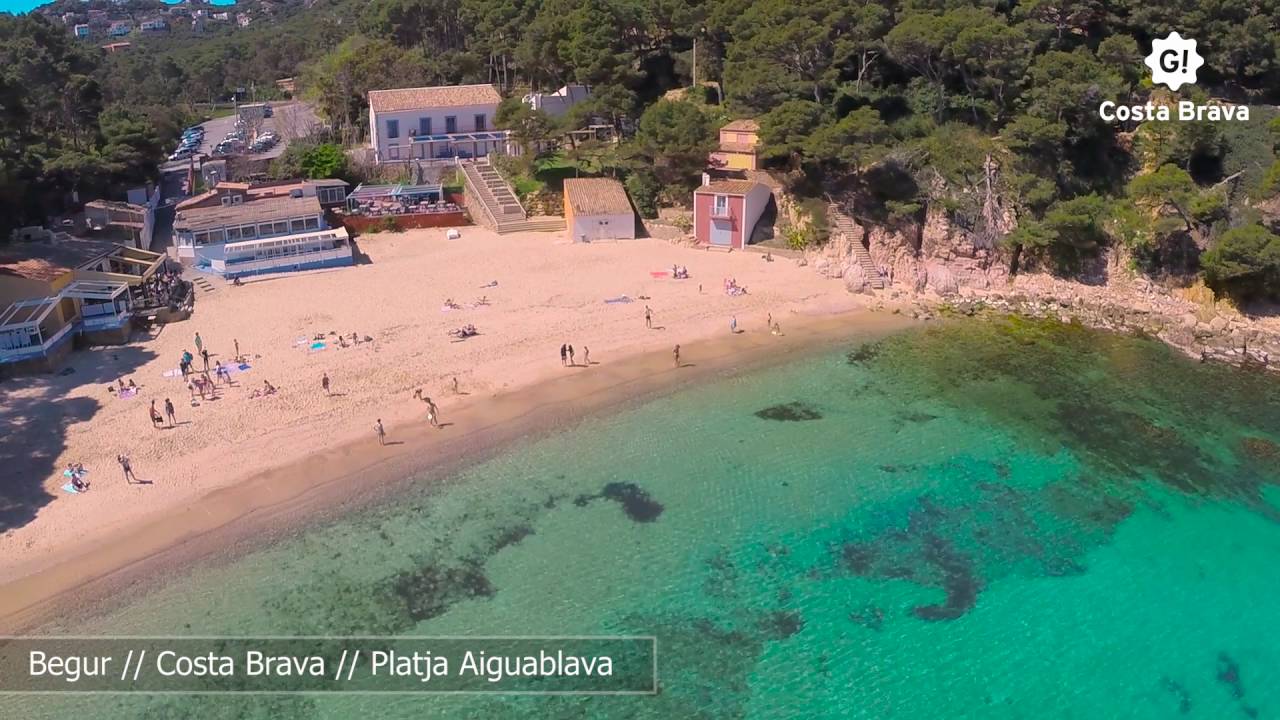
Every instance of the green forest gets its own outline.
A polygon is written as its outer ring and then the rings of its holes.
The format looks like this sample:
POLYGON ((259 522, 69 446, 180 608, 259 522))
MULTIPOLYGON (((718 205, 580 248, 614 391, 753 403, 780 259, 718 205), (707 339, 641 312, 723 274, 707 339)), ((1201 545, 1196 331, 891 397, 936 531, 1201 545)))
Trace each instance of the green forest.
MULTIPOLYGON (((165 141, 194 116, 193 103, 226 97, 236 87, 273 88, 275 79, 293 76, 345 143, 359 142, 365 130, 367 90, 411 85, 492 82, 513 97, 575 81, 593 86, 594 97, 570 122, 592 116, 617 125, 627 139, 616 147, 584 149, 568 160, 579 167, 623 177, 642 211, 687 194, 723 121, 741 116, 759 119, 766 161, 813 210, 812 231, 797 242, 820 242, 824 200, 838 198, 860 222, 907 228, 922 222, 926 209, 939 207, 982 242, 1003 248, 1015 268, 1033 267, 1070 275, 1104 245, 1123 246, 1136 271, 1180 277, 1200 273, 1216 290, 1242 297, 1280 296, 1280 224, 1269 210, 1279 194, 1280 2, 1200 0, 1030 0, 1026 2, 755 0, 321 0, 248 28, 195 37, 186 29, 136 42, 131 52, 107 55, 75 45, 66 31, 37 17, 0 17, 0 189, 10 225, 55 209, 70 191, 98 191, 147 178, 165 141), (1251 122, 1106 123, 1096 114, 1100 101, 1170 103, 1182 99, 1250 105, 1251 122), (1196 41, 1205 61, 1196 84, 1175 93, 1152 87, 1142 59, 1155 39, 1175 30, 1196 41)), ((523 143, 556 136, 550 119, 507 105, 501 120, 523 143)))

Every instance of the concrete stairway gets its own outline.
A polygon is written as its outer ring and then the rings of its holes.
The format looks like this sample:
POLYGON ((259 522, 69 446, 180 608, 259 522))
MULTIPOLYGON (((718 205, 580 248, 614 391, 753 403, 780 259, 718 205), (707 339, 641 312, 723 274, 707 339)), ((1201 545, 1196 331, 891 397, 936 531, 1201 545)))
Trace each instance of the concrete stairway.
POLYGON ((865 277, 869 286, 876 289, 884 289, 886 285, 869 253, 868 249, 863 246, 861 238, 862 233, 850 217, 841 211, 836 204, 828 204, 828 220, 833 232, 842 234, 846 241, 856 262, 863 268, 865 277))
POLYGON ((556 231, 565 229, 565 219, 556 217, 529 217, 510 186, 492 166, 484 161, 462 165, 468 198, 468 206, 473 209, 474 219, 500 234, 528 231, 556 231))

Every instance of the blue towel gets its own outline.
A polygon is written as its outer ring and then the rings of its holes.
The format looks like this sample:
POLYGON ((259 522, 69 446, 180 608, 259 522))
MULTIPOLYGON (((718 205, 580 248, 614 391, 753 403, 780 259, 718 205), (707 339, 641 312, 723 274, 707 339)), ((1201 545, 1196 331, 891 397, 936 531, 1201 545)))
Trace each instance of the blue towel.
POLYGON ((68 483, 62 486, 62 490, 71 494, 80 494, 80 491, 76 490, 72 483, 68 483))

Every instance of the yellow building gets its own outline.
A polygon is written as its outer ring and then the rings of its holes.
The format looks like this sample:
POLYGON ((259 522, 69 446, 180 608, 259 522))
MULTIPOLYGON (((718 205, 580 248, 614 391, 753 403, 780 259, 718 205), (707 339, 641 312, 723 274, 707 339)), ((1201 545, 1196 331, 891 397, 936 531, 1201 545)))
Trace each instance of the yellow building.
POLYGON ((753 171, 759 169, 757 147, 759 143, 759 124, 755 120, 741 119, 730 122, 719 130, 719 149, 711 154, 710 163, 712 168, 731 171, 753 171))
POLYGON ((29 365, 37 369, 50 370, 71 347, 71 341, 78 335, 86 335, 98 343, 127 342, 135 296, 141 294, 140 287, 164 265, 165 256, 104 241, 79 239, 63 236, 48 242, 26 242, 0 246, 0 364, 29 365))

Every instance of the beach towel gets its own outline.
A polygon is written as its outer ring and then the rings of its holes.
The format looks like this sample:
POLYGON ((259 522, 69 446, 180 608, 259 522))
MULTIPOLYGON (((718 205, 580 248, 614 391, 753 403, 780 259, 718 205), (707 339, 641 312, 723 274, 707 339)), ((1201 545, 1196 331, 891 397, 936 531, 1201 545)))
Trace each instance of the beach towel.
POLYGON ((313 342, 308 349, 311 351, 320 351, 326 349, 327 345, 323 342, 313 342))
POLYGON ((172 378, 181 376, 181 370, 177 368, 167 370, 162 373, 163 377, 172 378))
POLYGON ((634 302, 631 298, 625 295, 614 298, 607 298, 603 301, 607 304, 628 303, 634 302))
POLYGON ((138 392, 138 389, 134 387, 127 387, 119 391, 118 396, 123 399, 126 398, 130 398, 136 396, 138 392))
POLYGON ((245 372, 251 369, 250 365, 246 363, 241 363, 237 365, 227 365, 223 368, 229 373, 227 374, 245 372))
POLYGON ((667 271, 651 271, 650 274, 652 278, 658 279, 667 277, 670 273, 667 271))
POLYGON ((61 489, 66 492, 72 494, 81 494, 81 491, 77 490, 72 483, 68 482, 69 483, 64 484, 61 489))

